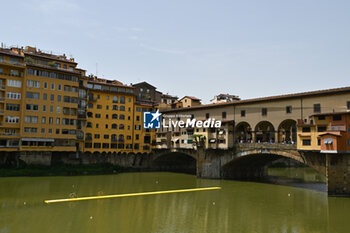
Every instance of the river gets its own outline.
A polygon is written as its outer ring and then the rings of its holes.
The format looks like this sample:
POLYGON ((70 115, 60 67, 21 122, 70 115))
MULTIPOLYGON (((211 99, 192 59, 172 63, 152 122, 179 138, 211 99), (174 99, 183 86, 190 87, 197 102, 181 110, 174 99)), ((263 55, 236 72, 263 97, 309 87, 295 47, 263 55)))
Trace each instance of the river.
MULTIPOLYGON (((192 175, 162 172, 151 172, 147 173, 127 173, 112 175, 56 177, 20 177, 0 178, 0 233, 124 233, 230 233, 234 232, 249 233, 346 233, 350 232, 350 198, 342 198, 328 197, 323 188, 313 188, 314 183, 325 188, 325 183, 319 183, 319 178, 306 182, 287 182, 282 178, 284 185, 226 180, 218 180, 198 179, 192 175), (64 203, 44 204, 44 200, 74 197, 141 192, 202 187, 221 186, 221 190, 121 198, 64 203), (298 187, 294 184, 303 184, 303 188, 298 187)), ((300 174, 296 175, 296 171, 272 169, 269 173, 277 180, 276 176, 303 177, 300 174)))

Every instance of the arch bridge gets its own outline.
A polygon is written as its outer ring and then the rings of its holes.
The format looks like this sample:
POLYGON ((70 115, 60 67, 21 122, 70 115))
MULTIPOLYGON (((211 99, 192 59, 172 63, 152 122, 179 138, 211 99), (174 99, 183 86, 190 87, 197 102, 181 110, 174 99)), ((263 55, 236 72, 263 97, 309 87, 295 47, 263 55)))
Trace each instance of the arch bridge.
POLYGON ((327 176, 327 186, 328 194, 333 195, 350 195, 348 185, 338 180, 339 173, 343 174, 344 170, 349 168, 343 164, 350 164, 350 159, 348 154, 338 154, 337 157, 332 156, 315 152, 298 152, 295 144, 281 144, 259 143, 240 143, 229 149, 209 149, 199 146, 195 149, 183 149, 179 148, 165 149, 158 149, 152 156, 152 167, 159 170, 186 172, 186 173, 195 174, 200 178, 228 179, 249 180, 258 180, 264 178, 267 174, 267 164, 275 160, 282 158, 289 158, 305 164, 314 169, 321 174, 327 176))

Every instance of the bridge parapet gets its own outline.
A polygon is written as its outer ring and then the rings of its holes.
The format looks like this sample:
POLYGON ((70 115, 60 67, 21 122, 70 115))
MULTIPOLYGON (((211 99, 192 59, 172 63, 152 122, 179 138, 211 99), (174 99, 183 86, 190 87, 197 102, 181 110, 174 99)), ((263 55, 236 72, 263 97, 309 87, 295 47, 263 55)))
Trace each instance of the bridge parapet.
POLYGON ((237 151, 244 151, 261 149, 276 150, 285 150, 290 151, 288 150, 296 151, 297 149, 297 145, 295 144, 291 144, 273 143, 238 143, 240 144, 236 144, 237 151))

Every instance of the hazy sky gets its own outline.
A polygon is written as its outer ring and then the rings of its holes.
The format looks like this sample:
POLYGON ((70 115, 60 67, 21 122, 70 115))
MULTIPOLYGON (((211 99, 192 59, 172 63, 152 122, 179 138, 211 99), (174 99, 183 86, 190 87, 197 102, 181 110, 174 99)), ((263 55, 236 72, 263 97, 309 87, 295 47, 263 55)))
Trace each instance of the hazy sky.
POLYGON ((72 55, 81 67, 94 74, 98 62, 98 76, 106 78, 119 80, 127 84, 143 81, 147 81, 163 92, 179 96, 190 95, 201 98, 206 104, 215 94, 226 93, 239 95, 242 99, 346 86, 350 86, 350 1, 330 0, 245 0, 237 1, 211 0, 146 0, 111 1, 69 0, 18 0, 1 2, 0 41, 9 46, 14 45, 22 46, 29 45, 36 46, 43 50, 72 55))

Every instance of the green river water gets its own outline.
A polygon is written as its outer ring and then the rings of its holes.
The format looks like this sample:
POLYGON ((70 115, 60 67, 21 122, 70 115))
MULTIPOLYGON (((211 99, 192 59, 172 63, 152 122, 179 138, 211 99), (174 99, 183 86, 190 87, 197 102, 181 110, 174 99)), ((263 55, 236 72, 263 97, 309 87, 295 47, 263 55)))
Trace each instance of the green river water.
POLYGON ((56 177, 18 177, 0 178, 0 233, 152 233, 205 233, 229 233, 233 232, 252 233, 350 233, 350 198, 343 198, 327 197, 324 183, 313 183, 324 179, 306 169, 299 169, 270 169, 269 173, 274 176, 286 176, 299 179, 306 179, 308 183, 293 180, 292 182, 280 179, 286 185, 225 180, 216 180, 198 179, 194 176, 185 174, 152 172, 148 173, 127 173, 112 175, 56 177), (160 190, 183 189, 210 186, 220 186, 223 190, 171 194, 86 201, 66 203, 44 204, 44 200, 74 197, 154 191, 160 190))

